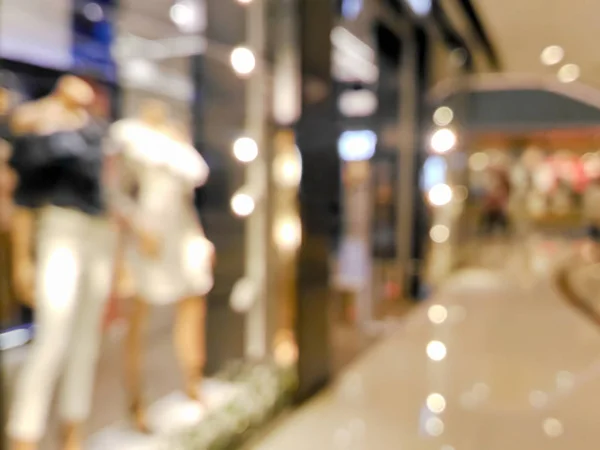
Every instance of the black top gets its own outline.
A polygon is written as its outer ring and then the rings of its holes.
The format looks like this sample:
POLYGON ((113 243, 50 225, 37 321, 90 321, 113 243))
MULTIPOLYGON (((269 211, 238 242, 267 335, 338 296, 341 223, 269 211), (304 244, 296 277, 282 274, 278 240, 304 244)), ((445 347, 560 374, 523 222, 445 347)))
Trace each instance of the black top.
POLYGON ((105 209, 102 193, 101 177, 103 156, 102 147, 103 127, 95 123, 90 123, 84 128, 73 131, 63 131, 44 136, 34 135, 25 135, 12 138, 13 150, 10 163, 16 172, 19 180, 14 194, 15 204, 29 208, 36 208, 49 205, 75 209, 91 215, 98 215, 103 213, 105 209))
POLYGON ((1 140, 10 141, 11 134, 9 130, 8 122, 8 118, 5 116, 0 115, 0 138, 1 140))

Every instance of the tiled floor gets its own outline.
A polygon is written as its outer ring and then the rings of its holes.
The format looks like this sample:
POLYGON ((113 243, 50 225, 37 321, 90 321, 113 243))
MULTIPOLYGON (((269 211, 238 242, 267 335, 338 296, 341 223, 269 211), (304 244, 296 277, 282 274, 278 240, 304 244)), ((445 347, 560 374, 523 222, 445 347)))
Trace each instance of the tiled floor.
MULTIPOLYGON (((528 450, 595 450, 599 447, 598 402, 600 395, 600 330, 561 298, 554 288, 552 273, 558 260, 570 252, 571 244, 561 241, 550 241, 539 238, 512 249, 495 248, 497 259, 487 268, 467 269, 447 282, 430 302, 417 308, 402 321, 402 328, 383 340, 345 371, 331 389, 292 415, 263 440, 250 447, 255 450, 334 450, 505 450, 510 448, 528 450)), ((492 259, 494 252, 487 252, 487 257, 492 259)))

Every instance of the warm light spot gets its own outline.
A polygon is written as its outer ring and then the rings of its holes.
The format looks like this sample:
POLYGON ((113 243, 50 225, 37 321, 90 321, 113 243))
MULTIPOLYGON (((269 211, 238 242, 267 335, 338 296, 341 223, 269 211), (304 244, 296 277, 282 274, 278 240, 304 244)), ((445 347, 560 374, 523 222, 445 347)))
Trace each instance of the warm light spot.
POLYGON ((486 153, 480 152, 475 153, 469 157, 469 168, 473 171, 483 171, 488 167, 490 160, 489 156, 486 153))
POLYGON ((433 242, 438 243, 442 243, 446 242, 449 238, 450 234, 450 229, 445 225, 441 225, 439 224, 432 227, 430 231, 430 237, 433 242))
POLYGON ((274 357, 275 361, 279 366, 284 367, 289 367, 296 363, 298 355, 298 350, 296 344, 291 340, 284 340, 276 345, 274 351, 274 357))
POLYGON ((275 242, 281 250, 291 251, 297 249, 301 243, 302 229, 300 221, 298 217, 290 217, 280 220, 275 227, 275 242))
POLYGON ((560 68, 557 75, 559 80, 564 83, 570 83, 575 81, 579 78, 580 74, 580 69, 578 65, 574 64, 566 64, 560 68))
POLYGON ((293 188, 299 186, 302 176, 302 165, 301 156, 299 150, 296 151, 276 156, 273 164, 274 176, 276 183, 283 187, 293 188))
POLYGON ((247 75, 251 73, 254 69, 256 65, 256 59, 253 53, 250 49, 243 47, 238 47, 232 51, 230 60, 233 68, 235 72, 241 75, 247 75))
POLYGON ((443 434, 445 428, 444 423, 440 418, 436 417, 431 417, 426 420, 425 426, 425 431, 431 436, 437 437, 443 434))
POLYGON ((441 361, 446 357, 447 353, 447 348, 442 342, 438 341, 431 341, 427 346, 427 354, 430 359, 434 361, 441 361))
POLYGON ((251 138, 247 137, 241 137, 234 142, 233 149, 234 156, 240 161, 246 163, 251 162, 257 158, 258 154, 258 146, 255 140, 251 138))
POLYGON ((447 308, 441 305, 432 305, 428 310, 428 317, 431 322, 435 324, 441 324, 445 322, 448 317, 448 312, 447 308))
POLYGON ((564 431, 563 425, 558 419, 554 418, 547 418, 543 423, 543 429, 546 435, 552 438, 556 438, 562 435, 564 431))
POLYGON ((540 409, 544 407, 547 403, 548 401, 548 396, 547 394, 543 392, 538 390, 539 391, 532 391, 529 395, 529 403, 535 408, 540 409))
POLYGON ((436 414, 441 414, 445 410, 446 406, 446 401, 443 395, 437 393, 433 393, 428 396, 427 401, 427 406, 430 411, 436 414))
POLYGON ((243 217, 248 216, 254 211, 255 206, 255 202, 253 198, 249 195, 244 193, 238 193, 233 196, 231 203, 231 207, 234 213, 239 216, 243 217))
POLYGON ((432 187, 428 195, 430 203, 434 206, 443 206, 447 204, 451 201, 453 197, 453 193, 451 188, 446 184, 439 184, 432 187))
POLYGON ((455 133, 451 130, 447 128, 443 128, 438 130, 432 135, 431 140, 431 147, 434 152, 439 153, 446 153, 453 149, 457 142, 457 138, 455 133))
POLYGON ((561 62, 564 57, 564 51, 562 47, 556 45, 552 45, 547 47, 542 51, 540 56, 541 62, 545 65, 550 66, 555 65, 561 62))
POLYGON ((444 127, 448 125, 452 122, 454 117, 454 113, 452 109, 445 106, 443 106, 436 109, 433 116, 433 120, 435 124, 439 126, 444 127))

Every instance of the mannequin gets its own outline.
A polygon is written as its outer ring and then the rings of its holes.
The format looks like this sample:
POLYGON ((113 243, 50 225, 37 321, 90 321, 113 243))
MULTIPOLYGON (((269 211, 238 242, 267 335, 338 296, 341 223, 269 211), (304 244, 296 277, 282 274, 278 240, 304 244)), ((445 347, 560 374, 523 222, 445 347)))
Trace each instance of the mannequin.
POLYGON ((137 292, 133 307, 126 347, 126 380, 132 416, 138 429, 147 432, 141 386, 141 369, 142 355, 141 334, 145 326, 149 305, 177 304, 177 314, 173 337, 176 354, 185 378, 185 390, 190 399, 200 400, 199 386, 204 368, 204 322, 205 310, 204 297, 213 286, 212 263, 214 248, 204 235, 195 213, 193 201, 194 188, 203 184, 208 176, 208 167, 196 150, 192 147, 179 128, 169 123, 166 107, 161 102, 151 101, 142 105, 137 119, 122 120, 111 127, 111 139, 120 151, 119 174, 121 198, 115 202, 134 222, 147 224, 157 239, 145 254, 136 251, 130 252, 132 273, 137 292))
POLYGON ((64 429, 62 448, 66 450, 82 449, 80 427, 90 414, 95 369, 100 343, 103 312, 111 282, 114 254, 114 231, 105 215, 105 204, 102 193, 103 167, 102 139, 104 131, 90 119, 86 109, 94 99, 93 92, 87 83, 76 77, 68 75, 61 78, 50 95, 38 101, 27 103, 16 109, 11 122, 14 146, 11 163, 19 178, 14 197, 16 206, 12 229, 13 261, 17 289, 32 296, 36 309, 36 337, 15 388, 7 429, 14 450, 36 450, 45 432, 51 400, 61 372, 63 377, 58 406, 64 429), (32 214, 35 209, 37 216, 36 234, 32 232, 32 214), (31 262, 35 247, 36 267, 31 262))
POLYGON ((6 328, 12 325, 16 304, 11 279, 12 273, 10 235, 10 230, 13 208, 12 197, 16 183, 16 175, 9 165, 10 158, 12 151, 10 144, 10 133, 8 129, 8 118, 13 105, 11 99, 13 95, 9 88, 0 85, 0 328, 6 328))

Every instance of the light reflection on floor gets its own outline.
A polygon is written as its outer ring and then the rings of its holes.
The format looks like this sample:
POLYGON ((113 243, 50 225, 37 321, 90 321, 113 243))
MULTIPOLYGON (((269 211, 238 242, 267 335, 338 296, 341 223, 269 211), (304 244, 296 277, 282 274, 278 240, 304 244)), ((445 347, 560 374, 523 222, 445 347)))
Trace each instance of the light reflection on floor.
POLYGON ((403 327, 382 341, 349 368, 330 390, 294 414, 261 442, 250 447, 257 450, 325 450, 338 449, 361 450, 504 450, 511 448, 532 450, 597 449, 600 441, 600 429, 597 425, 597 399, 600 395, 600 334, 594 325, 560 298, 553 286, 552 272, 560 260, 575 250, 576 243, 553 239, 536 238, 525 245, 496 249, 496 257, 503 256, 492 264, 466 270, 446 283, 432 300, 404 318, 403 327))

